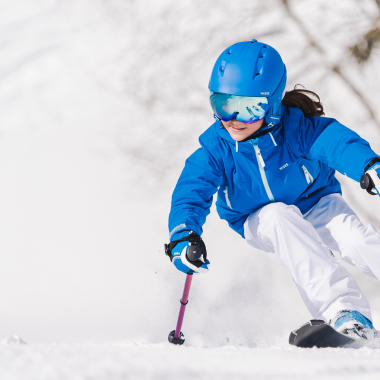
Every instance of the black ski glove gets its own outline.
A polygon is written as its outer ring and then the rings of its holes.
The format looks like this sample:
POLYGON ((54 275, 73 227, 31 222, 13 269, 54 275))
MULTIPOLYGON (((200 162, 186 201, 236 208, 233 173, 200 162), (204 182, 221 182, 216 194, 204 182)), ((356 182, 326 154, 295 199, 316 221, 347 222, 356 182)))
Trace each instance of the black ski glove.
POLYGON ((374 195, 380 195, 380 158, 373 158, 369 163, 364 170, 364 174, 361 178, 360 183, 361 188, 365 189, 369 194, 374 195))
POLYGON ((165 244, 165 252, 178 270, 188 274, 206 272, 208 269, 209 260, 207 258, 207 253, 205 245, 200 236, 193 232, 189 232, 191 233, 180 239, 172 241, 168 244, 165 244))

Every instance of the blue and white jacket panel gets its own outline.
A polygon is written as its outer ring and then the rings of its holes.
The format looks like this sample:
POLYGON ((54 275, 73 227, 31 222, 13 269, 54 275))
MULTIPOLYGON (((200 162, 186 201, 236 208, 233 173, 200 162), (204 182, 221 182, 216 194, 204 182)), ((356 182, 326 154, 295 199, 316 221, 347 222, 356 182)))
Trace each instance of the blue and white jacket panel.
POLYGON ((320 198, 328 194, 341 192, 341 187, 334 175, 336 170, 359 182, 364 168, 372 158, 379 157, 360 136, 334 119, 323 117, 306 118, 298 108, 285 108, 281 122, 264 133, 260 129, 255 137, 237 144, 219 122, 216 122, 199 137, 201 147, 188 158, 173 193, 169 224, 172 240, 177 239, 183 230, 192 230, 200 235, 215 193, 218 192, 216 205, 219 216, 227 221, 231 228, 244 237, 243 226, 247 216, 270 202, 282 202, 295 205, 305 214, 320 198))

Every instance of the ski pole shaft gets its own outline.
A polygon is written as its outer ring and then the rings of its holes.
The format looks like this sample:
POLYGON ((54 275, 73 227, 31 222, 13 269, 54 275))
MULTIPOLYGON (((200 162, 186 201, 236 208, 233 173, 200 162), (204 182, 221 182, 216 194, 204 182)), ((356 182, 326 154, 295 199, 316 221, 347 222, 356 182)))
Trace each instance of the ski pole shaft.
POLYGON ((177 323, 174 335, 174 338, 178 339, 180 335, 183 320, 186 306, 188 302, 188 297, 190 289, 192 278, 192 274, 187 274, 186 278, 182 297, 180 301, 181 304, 177 323))

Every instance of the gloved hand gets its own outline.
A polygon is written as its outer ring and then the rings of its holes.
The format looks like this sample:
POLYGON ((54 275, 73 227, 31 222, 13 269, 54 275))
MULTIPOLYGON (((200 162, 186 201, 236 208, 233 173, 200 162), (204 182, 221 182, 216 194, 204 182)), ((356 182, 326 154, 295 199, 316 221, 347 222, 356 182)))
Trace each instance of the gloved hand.
POLYGON ((173 263, 177 269, 187 274, 206 272, 208 269, 209 260, 207 258, 207 253, 205 245, 200 236, 193 232, 186 232, 187 235, 177 240, 171 241, 169 244, 165 244, 165 252, 173 263))
POLYGON ((362 177, 360 183, 361 188, 366 189, 369 194, 374 195, 380 195, 380 159, 374 159, 377 160, 377 161, 371 165, 371 164, 374 160, 370 162, 370 163, 366 169, 365 168, 365 173, 362 177))

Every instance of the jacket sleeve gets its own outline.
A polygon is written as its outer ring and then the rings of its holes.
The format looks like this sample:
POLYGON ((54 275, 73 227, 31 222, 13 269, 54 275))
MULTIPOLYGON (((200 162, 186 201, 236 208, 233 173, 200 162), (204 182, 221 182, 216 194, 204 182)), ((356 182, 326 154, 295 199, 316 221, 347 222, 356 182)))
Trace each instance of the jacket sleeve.
POLYGON ((185 166, 182 172, 172 195, 171 209, 169 217, 169 221, 170 241, 180 237, 179 234, 185 230, 190 230, 195 232, 200 236, 202 232, 202 227, 210 210, 214 193, 216 192, 221 181, 221 175, 216 161, 208 151, 203 146, 192 154, 186 161, 185 166))
POLYGON ((301 143, 306 156, 310 159, 317 160, 321 162, 358 182, 364 173, 364 169, 369 162, 374 158, 378 156, 371 148, 368 142, 362 138, 356 133, 334 119, 322 117, 314 117, 310 118, 305 118, 300 132, 301 143))

